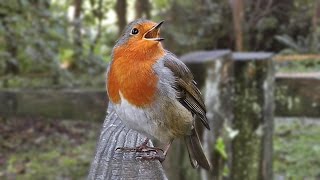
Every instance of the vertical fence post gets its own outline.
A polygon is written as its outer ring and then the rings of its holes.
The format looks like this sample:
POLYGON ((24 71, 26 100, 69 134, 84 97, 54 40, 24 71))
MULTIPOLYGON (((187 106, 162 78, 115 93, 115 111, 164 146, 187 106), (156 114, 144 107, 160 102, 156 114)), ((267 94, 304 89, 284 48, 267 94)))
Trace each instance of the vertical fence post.
POLYGON ((231 179, 262 180, 273 179, 272 166, 272 156, 273 148, 272 144, 274 103, 274 68, 271 53, 233 53, 234 65, 234 86, 235 90, 234 97, 234 118, 232 122, 232 128, 239 131, 238 135, 231 141, 231 179))
MULTIPOLYGON (((201 171, 202 178, 209 179, 215 179, 215 177, 221 176, 221 168, 223 168, 221 160, 214 150, 214 147, 216 139, 220 134, 223 126, 223 122, 227 119, 232 118, 232 110, 226 107, 231 103, 230 99, 232 87, 231 86, 231 80, 233 76, 232 72, 233 62, 231 58, 231 52, 227 50, 221 50, 219 51, 200 51, 187 54, 181 57, 181 60, 189 67, 193 74, 198 87, 202 90, 207 108, 207 115, 209 123, 211 127, 211 131, 206 130, 200 133, 203 138, 203 147, 213 167, 211 171, 201 171)), ((169 161, 165 163, 166 171, 169 179, 176 179, 180 180, 191 179, 200 179, 200 174, 199 170, 195 170, 191 167, 186 150, 185 144, 181 142, 179 143, 175 143, 171 151, 169 161), (170 167, 180 167, 179 171, 170 167)))

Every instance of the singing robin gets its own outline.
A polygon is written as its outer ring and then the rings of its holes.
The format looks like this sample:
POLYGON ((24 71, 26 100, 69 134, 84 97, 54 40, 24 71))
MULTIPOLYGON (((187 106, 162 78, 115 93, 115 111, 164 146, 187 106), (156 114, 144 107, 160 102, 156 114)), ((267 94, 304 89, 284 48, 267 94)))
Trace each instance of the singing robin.
POLYGON ((206 169, 210 169, 209 163, 203 152, 195 125, 195 121, 201 121, 206 128, 210 130, 206 114, 206 108, 201 93, 197 87, 192 74, 185 64, 177 58, 174 54, 163 48, 161 41, 165 39, 160 37, 160 28, 164 21, 157 23, 143 19, 138 19, 127 25, 122 35, 118 40, 112 51, 112 61, 107 71, 107 90, 110 102, 112 103, 117 114, 122 121, 126 126, 143 134, 148 137, 144 143, 138 147, 124 147, 118 148, 124 150, 131 150, 143 152, 150 151, 154 151, 158 152, 156 148, 148 147, 147 145, 149 138, 158 140, 163 143, 167 144, 162 155, 151 153, 143 157, 151 159, 158 159, 163 161, 173 140, 177 138, 184 138, 186 143, 191 163, 193 167, 198 167, 198 165, 206 169))

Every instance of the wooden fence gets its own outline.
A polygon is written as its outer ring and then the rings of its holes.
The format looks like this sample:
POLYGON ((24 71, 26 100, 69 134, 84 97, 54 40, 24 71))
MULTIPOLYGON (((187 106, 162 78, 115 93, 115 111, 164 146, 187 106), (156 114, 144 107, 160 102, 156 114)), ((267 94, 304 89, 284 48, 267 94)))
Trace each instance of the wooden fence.
MULTIPOLYGON (((102 128, 95 156, 90 169, 88 179, 184 179, 221 179, 226 176, 232 179, 272 179, 272 141, 274 108, 276 103, 275 116, 299 116, 320 117, 320 78, 316 76, 309 76, 281 74, 275 76, 271 53, 232 53, 226 50, 220 51, 199 51, 182 56, 181 58, 190 68, 203 93, 208 111, 207 115, 212 129, 211 131, 203 130, 201 134, 205 151, 214 167, 211 171, 197 170, 191 168, 184 143, 175 141, 163 166, 158 161, 139 161, 135 157, 140 154, 114 151, 116 147, 127 146, 136 146, 143 142, 144 137, 132 130, 127 129, 121 122, 110 106, 102 128), (227 157, 214 147, 219 137, 226 148, 227 157), (222 175, 227 170, 229 175, 222 175)), ((0 116, 40 116, 52 118, 62 118, 90 120, 101 120, 105 114, 105 109, 108 101, 104 90, 93 91, 71 90, 56 91, 48 90, 37 91, 25 90, 5 90, 0 92, 0 116)))
MULTIPOLYGON (((0 116, 5 117, 40 117, 58 119, 68 119, 98 121, 102 121, 105 117, 108 101, 105 89, 91 90, 80 89, 76 90, 42 90, 14 89, 2 89, 0 92, 0 116)), ((320 73, 298 73, 292 74, 277 73, 275 77, 275 101, 276 107, 275 112, 275 116, 286 117, 320 117, 320 97, 318 92, 320 91, 320 73)), ((201 79, 201 73, 196 74, 196 79, 201 79)))

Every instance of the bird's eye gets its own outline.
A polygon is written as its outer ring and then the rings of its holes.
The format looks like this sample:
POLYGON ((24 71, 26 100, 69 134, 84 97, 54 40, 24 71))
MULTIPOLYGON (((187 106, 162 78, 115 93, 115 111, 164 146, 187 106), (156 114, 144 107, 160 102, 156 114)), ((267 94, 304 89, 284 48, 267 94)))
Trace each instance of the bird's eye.
POLYGON ((131 32, 131 34, 133 34, 134 35, 139 33, 139 30, 137 28, 133 28, 131 32))

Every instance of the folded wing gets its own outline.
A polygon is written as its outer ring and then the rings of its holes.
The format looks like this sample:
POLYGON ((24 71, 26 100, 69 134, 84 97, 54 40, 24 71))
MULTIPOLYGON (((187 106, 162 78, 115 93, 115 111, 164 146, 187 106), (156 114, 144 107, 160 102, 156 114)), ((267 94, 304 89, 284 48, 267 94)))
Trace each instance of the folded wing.
POLYGON ((175 77, 175 83, 174 88, 176 89, 177 93, 177 98, 182 105, 199 118, 195 119, 200 119, 203 125, 208 129, 210 129, 207 118, 206 117, 206 110, 203 98, 202 97, 200 90, 196 87, 196 83, 193 76, 191 72, 186 65, 175 57, 172 53, 168 52, 164 60, 164 66, 170 69, 173 73, 175 77))

